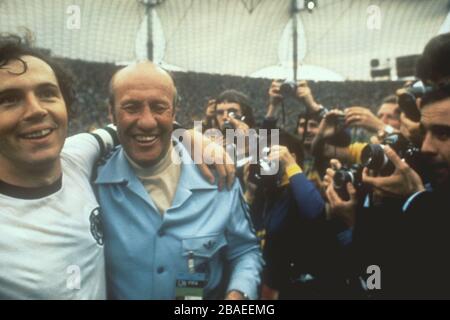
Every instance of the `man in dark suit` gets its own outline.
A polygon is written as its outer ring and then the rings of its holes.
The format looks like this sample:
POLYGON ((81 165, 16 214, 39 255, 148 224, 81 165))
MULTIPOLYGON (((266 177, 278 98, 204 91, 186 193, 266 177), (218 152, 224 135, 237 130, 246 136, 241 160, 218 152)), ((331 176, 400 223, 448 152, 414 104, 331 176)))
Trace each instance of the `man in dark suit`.
POLYGON ((430 186, 426 188, 418 174, 395 154, 392 149, 385 150, 386 154, 396 167, 395 173, 388 177, 369 177, 366 170, 363 174, 363 181, 385 192, 408 197, 402 207, 402 220, 398 230, 398 254, 396 258, 396 286, 399 290, 398 295, 402 297, 425 298, 450 298, 450 258, 448 254, 450 247, 450 94, 450 64, 448 57, 450 50, 450 33, 436 36, 428 43, 418 64, 418 76, 432 88, 423 97, 420 104, 421 119, 420 125, 423 136, 421 151, 430 175, 430 186))

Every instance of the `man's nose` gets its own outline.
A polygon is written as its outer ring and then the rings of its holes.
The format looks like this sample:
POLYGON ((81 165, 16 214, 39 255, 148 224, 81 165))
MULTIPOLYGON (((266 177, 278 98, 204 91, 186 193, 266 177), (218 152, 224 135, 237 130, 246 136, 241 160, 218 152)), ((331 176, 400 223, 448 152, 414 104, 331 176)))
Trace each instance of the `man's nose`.
POLYGON ((37 119, 45 117, 48 113, 48 111, 41 103, 34 93, 28 93, 25 98, 26 110, 25 115, 25 119, 30 120, 37 119))
POLYGON ((431 134, 429 133, 430 132, 426 133, 422 143, 421 150, 422 153, 430 154, 434 154, 436 153, 436 149, 434 144, 434 140, 431 134))
POLYGON ((139 114, 138 124, 139 128, 146 130, 155 128, 157 126, 157 122, 150 108, 146 107, 147 108, 144 108, 143 112, 139 114))

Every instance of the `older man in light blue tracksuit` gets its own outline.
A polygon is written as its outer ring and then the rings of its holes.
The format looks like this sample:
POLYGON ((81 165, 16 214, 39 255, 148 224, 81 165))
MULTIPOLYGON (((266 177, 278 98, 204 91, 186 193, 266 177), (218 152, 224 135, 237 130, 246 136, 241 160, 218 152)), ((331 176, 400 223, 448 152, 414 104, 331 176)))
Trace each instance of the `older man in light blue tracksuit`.
POLYGON ((114 77, 111 84, 113 95, 112 113, 118 129, 118 135, 123 147, 117 148, 105 165, 99 168, 95 186, 103 212, 103 221, 108 289, 111 298, 126 299, 195 299, 200 298, 213 299, 226 298, 230 299, 257 298, 262 266, 262 260, 258 242, 254 234, 239 184, 235 182, 230 190, 219 191, 217 187, 206 182, 183 146, 171 139, 174 100, 176 90, 169 75, 151 63, 145 62, 120 70, 114 77), (181 160, 180 165, 173 161, 172 150, 176 159, 181 160), (228 282, 223 286, 225 269, 228 282))

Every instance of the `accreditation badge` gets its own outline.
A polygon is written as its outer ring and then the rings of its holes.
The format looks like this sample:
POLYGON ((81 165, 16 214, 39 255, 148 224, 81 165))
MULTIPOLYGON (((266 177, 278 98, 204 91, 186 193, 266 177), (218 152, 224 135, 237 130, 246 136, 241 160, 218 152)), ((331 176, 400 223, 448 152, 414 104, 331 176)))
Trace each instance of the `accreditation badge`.
POLYGON ((204 288, 206 284, 206 273, 179 273, 176 278, 176 300, 203 300, 204 292, 204 288))

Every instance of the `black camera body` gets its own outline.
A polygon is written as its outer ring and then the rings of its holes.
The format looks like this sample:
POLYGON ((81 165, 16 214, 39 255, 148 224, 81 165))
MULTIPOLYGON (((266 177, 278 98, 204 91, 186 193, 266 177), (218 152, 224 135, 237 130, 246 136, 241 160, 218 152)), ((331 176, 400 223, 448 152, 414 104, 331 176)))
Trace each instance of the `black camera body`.
POLYGON ((361 190, 363 185, 362 180, 362 174, 363 166, 356 164, 348 168, 344 167, 336 171, 333 179, 333 183, 334 189, 339 196, 342 200, 347 201, 350 199, 347 189, 347 183, 349 182, 353 184, 356 190, 361 190))
POLYGON ((417 169, 419 167, 420 157, 420 148, 415 145, 400 134, 395 133, 390 135, 389 135, 383 140, 382 144, 369 144, 362 149, 361 158, 363 166, 375 171, 378 175, 385 176, 391 175, 394 171, 395 167, 391 161, 389 160, 384 152, 384 146, 388 145, 397 153, 400 158, 405 160, 413 169, 417 169))
POLYGON ((426 86, 422 81, 416 81, 406 89, 406 92, 398 96, 398 101, 400 109, 405 113, 406 117, 415 122, 420 122, 420 112, 416 103, 416 99, 422 97, 429 92, 430 92, 434 89, 430 86, 426 86))
MULTIPOLYGON (((226 133, 226 129, 235 129, 234 127, 229 120, 225 120, 223 125, 223 129, 226 133)), ((244 121, 245 120, 245 116, 239 116, 234 113, 235 112, 231 112, 227 115, 229 115, 229 117, 236 119, 240 121, 244 121)))
POLYGON ((280 94, 284 97, 295 97, 296 95, 297 85, 295 81, 285 80, 281 85, 279 90, 280 94))
POLYGON ((381 144, 369 144, 364 147, 361 153, 361 164, 356 164, 348 168, 344 167, 336 171, 333 180, 334 189, 343 201, 349 201, 349 196, 346 187, 347 183, 350 182, 354 185, 359 198, 371 190, 362 182, 362 171, 364 167, 374 171, 378 176, 389 176, 394 172, 395 168, 394 164, 389 160, 384 151, 384 146, 389 146, 416 171, 422 176, 422 169, 423 165, 421 164, 422 158, 419 148, 400 134, 395 133, 387 136, 381 144))
MULTIPOLYGON (((331 137, 327 139, 327 143, 334 146, 341 147, 347 147, 351 142, 351 133, 350 129, 346 125, 346 120, 344 114, 334 114, 332 120, 334 124, 335 130, 335 134, 331 137)), ((319 123, 328 112, 327 108, 322 108, 317 114, 318 119, 319 123)))
POLYGON ((256 163, 251 163, 249 169, 249 174, 248 181, 258 186, 265 187, 276 187, 281 178, 283 171, 281 167, 281 163, 279 163, 278 171, 274 172, 274 162, 269 160, 267 156, 270 152, 270 147, 266 147, 262 149, 262 154, 256 159, 256 163))
POLYGON ((338 132, 342 131, 346 126, 346 120, 345 115, 341 114, 336 117, 335 126, 335 131, 338 132))

